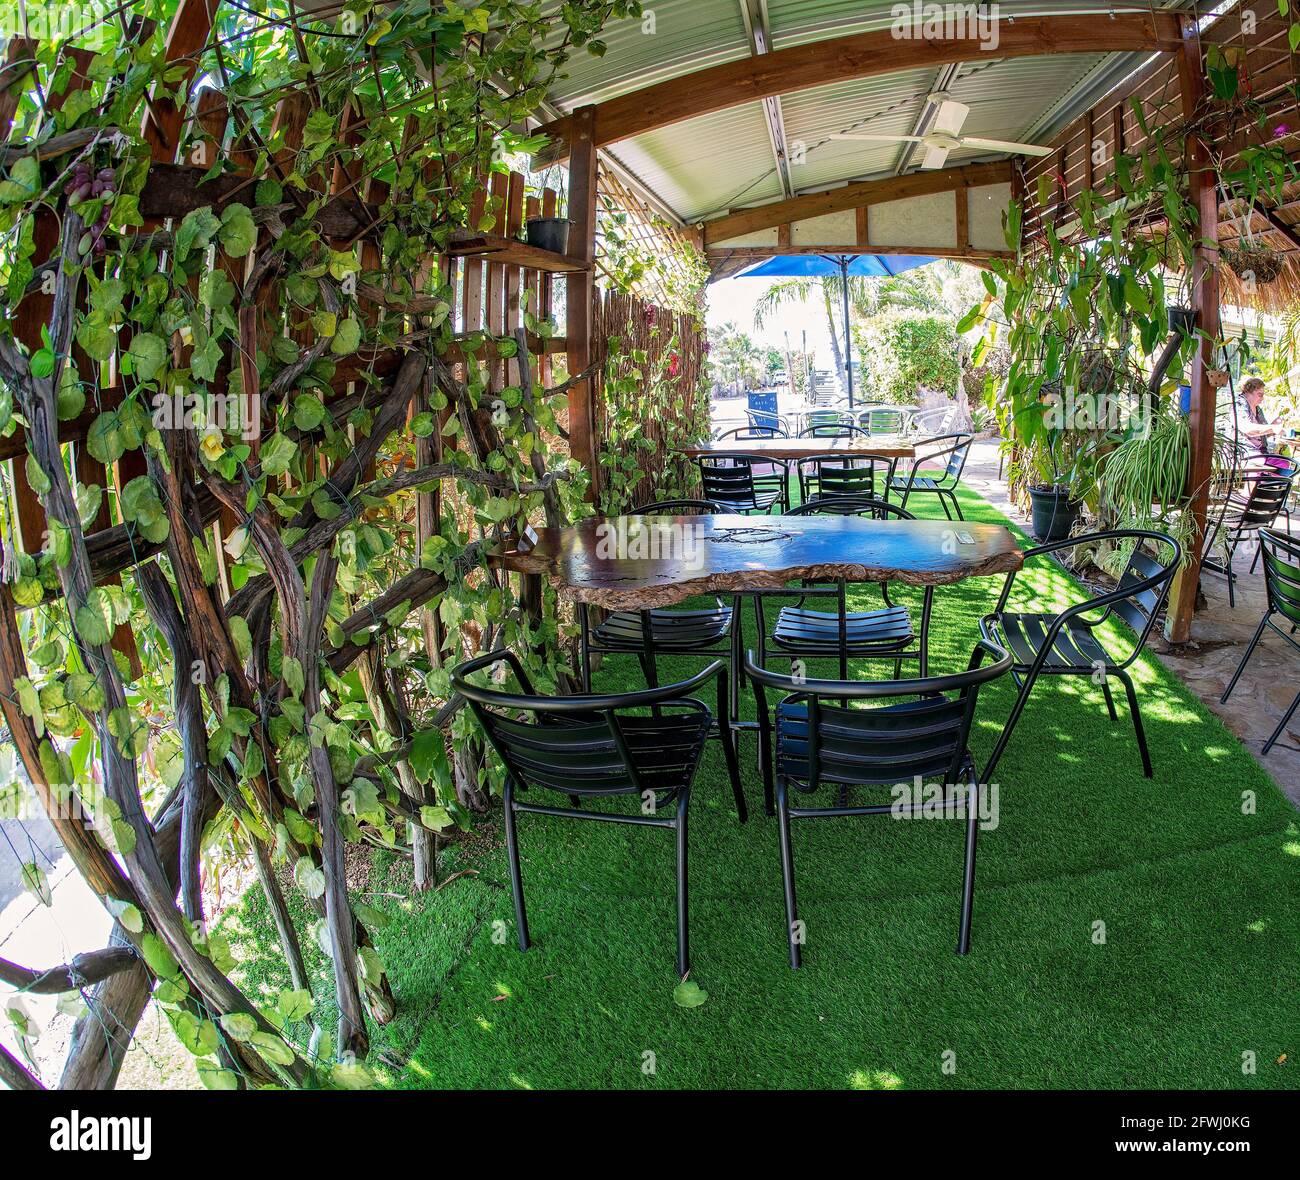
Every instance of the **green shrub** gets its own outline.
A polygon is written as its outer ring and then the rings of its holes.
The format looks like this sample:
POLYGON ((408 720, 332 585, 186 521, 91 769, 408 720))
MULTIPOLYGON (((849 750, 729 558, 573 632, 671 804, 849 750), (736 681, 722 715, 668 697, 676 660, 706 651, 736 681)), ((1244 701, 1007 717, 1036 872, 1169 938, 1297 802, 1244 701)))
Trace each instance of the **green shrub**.
POLYGON ((958 341, 954 323, 948 318, 916 311, 899 310, 885 313, 853 328, 854 343, 864 373, 869 376, 871 396, 887 401, 909 403, 915 402, 918 386, 943 391, 951 396, 955 394, 959 378, 958 341))

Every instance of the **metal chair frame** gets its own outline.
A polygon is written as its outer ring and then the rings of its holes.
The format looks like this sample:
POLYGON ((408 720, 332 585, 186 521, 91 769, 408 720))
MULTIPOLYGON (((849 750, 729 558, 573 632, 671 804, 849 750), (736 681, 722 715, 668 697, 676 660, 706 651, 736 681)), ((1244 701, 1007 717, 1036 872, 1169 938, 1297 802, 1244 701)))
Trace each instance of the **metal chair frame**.
MULTIPOLYGON (((1227 580, 1230 608, 1235 608, 1235 574, 1233 562, 1237 548, 1246 538, 1274 525, 1278 517, 1285 514, 1289 520, 1287 507, 1293 484, 1292 477, 1283 475, 1273 476, 1260 473, 1249 476, 1253 485, 1245 502, 1231 516, 1226 513, 1213 522, 1207 534, 1203 549, 1202 568, 1224 574, 1227 580), (1227 552, 1225 561, 1221 563, 1212 556, 1214 543, 1222 535, 1225 541, 1227 552)), ((1249 571, 1253 574, 1259 559, 1258 545, 1249 571)))
POLYGON ((886 500, 896 467, 896 459, 881 455, 855 455, 829 453, 796 460, 796 469, 801 503, 809 503, 820 496, 870 496, 886 500), (882 478, 877 479, 877 468, 883 466, 882 478), (862 472, 866 472, 866 487, 863 486, 862 472))
POLYGON ((1045 616, 1006 613, 1005 609, 1016 574, 1008 573, 994 611, 980 619, 981 636, 1013 653, 1013 677, 1020 691, 985 771, 991 775, 1007 746, 1039 675, 1099 677, 1111 721, 1118 720, 1108 678, 1116 676, 1125 689, 1145 776, 1154 777, 1134 683, 1128 671, 1142 651, 1167 596, 1181 557, 1181 547, 1173 538, 1150 530, 1106 530, 1042 545, 1025 551, 1025 560, 1067 548, 1109 540, 1134 541, 1134 549, 1116 589, 1074 605, 1051 618, 1040 640, 1021 630, 1021 620, 1033 619, 1040 627, 1045 616), (1113 616, 1120 618, 1138 637, 1127 657, 1116 660, 1091 633, 1113 616), (1052 659, 1059 641, 1082 658, 1081 643, 1100 653, 1094 660, 1052 659), (1007 634, 1009 620, 1015 620, 1014 628, 1034 654, 1033 660, 1021 660, 1007 634), (1141 551, 1144 541, 1171 547, 1173 557, 1165 564, 1141 551), (1097 609, 1103 612, 1099 618, 1084 617, 1097 609))
MULTIPOLYGON (((1300 541, 1274 529, 1265 527, 1259 533, 1260 547, 1263 557, 1267 604, 1266 610, 1220 700, 1225 705, 1267 628, 1276 633, 1295 651, 1300 652, 1300 643, 1295 634, 1300 622, 1300 541)), ((1299 691, 1263 746, 1262 753, 1267 754, 1282 735, 1286 726, 1300 705, 1299 691)))
MULTIPOLYGON (((757 638, 760 662, 765 666, 769 652, 780 657, 838 658, 840 679, 848 677, 848 659, 893 660, 895 680, 901 675, 902 660, 916 660, 921 678, 928 674, 928 636, 932 612, 933 586, 924 587, 920 627, 916 647, 890 648, 884 644, 853 643, 849 635, 852 620, 847 609, 847 582, 839 578, 833 585, 815 584, 806 580, 798 590, 786 587, 751 591, 755 604, 757 638), (833 654, 815 646, 804 646, 767 637, 764 601, 770 597, 796 597, 798 610, 807 598, 830 598, 834 600, 838 631, 837 649, 833 654)), ((796 507, 788 515, 795 516, 830 513, 872 516, 876 519, 916 519, 899 506, 867 496, 825 497, 796 507)), ((893 609, 896 605, 890 597, 887 583, 878 583, 886 608, 893 609)), ((778 613, 777 632, 782 624, 778 613)))
POLYGON ((905 507, 913 494, 936 494, 947 519, 965 520, 956 494, 975 436, 964 431, 953 434, 933 437, 917 441, 916 446, 918 452, 906 477, 895 477, 891 483, 891 491, 901 491, 901 505, 905 507), (921 473, 921 465, 946 458, 944 474, 936 479, 921 473), (919 449, 934 444, 943 444, 923 455, 919 449), (925 484, 917 484, 918 479, 927 480, 925 484))
POLYGON ((965 785, 966 826, 957 954, 969 953, 972 923, 980 792, 989 774, 978 775, 968 744, 979 688, 1010 670, 1013 661, 1005 650, 986 640, 978 642, 964 673, 894 682, 799 680, 769 671, 756 662, 751 649, 744 666, 756 694, 763 749, 765 804, 777 813, 790 964, 796 970, 803 962, 795 885, 791 825, 794 820, 853 817, 919 810, 924 803, 847 805, 848 787, 878 787, 913 781, 914 773, 930 777, 950 745, 944 786, 965 785), (789 788, 813 794, 825 781, 840 785, 840 806, 791 807, 789 788), (869 710, 852 710, 852 702, 878 701, 903 697, 895 706, 869 710), (785 693, 774 720, 765 696, 768 688, 785 693), (806 726, 806 737, 786 737, 782 722, 806 726), (806 706, 806 722, 793 712, 781 713, 792 704, 806 706), (911 750, 887 749, 903 740, 912 744, 911 750), (829 711, 823 701, 837 702, 829 711))
MULTIPOLYGON (((564 697, 538 697, 518 658, 503 648, 463 663, 452 672, 452 686, 467 702, 507 772, 503 793, 504 820, 519 949, 526 952, 531 944, 523 889, 516 815, 522 813, 673 830, 676 844, 677 970, 680 977, 689 972, 689 907, 687 818, 690 795, 712 716, 707 706, 692 694, 716 679, 718 717, 728 716, 728 677, 720 660, 687 680, 658 688, 620 694, 586 694, 564 697), (671 708, 700 719, 701 735, 696 743, 681 738, 687 751, 680 784, 661 792, 647 785, 647 769, 639 764, 630 743, 627 710, 652 709, 652 721, 662 722, 671 708), (582 810, 583 799, 631 796, 654 805, 647 815, 582 810), (566 768, 564 786, 537 781, 549 749, 577 750, 574 768, 566 768), (470 682, 469 676, 502 663, 511 670, 522 692, 505 692, 470 682), (531 787, 569 795, 570 808, 524 803, 516 795, 531 787), (532 769, 524 767, 520 749, 531 751, 532 769), (521 711, 538 719, 530 725, 516 720, 521 711), (674 806, 669 818, 658 816, 659 807, 674 806)), ((719 726, 739 822, 745 822, 747 813, 734 746, 727 725, 719 726)))

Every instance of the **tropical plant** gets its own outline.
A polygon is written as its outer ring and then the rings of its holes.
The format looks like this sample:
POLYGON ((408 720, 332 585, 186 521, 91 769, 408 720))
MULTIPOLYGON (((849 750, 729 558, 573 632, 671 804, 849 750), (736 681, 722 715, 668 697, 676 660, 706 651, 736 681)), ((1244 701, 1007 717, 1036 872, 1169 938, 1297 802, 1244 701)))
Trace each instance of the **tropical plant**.
POLYGON ((870 374, 873 397, 905 404, 915 403, 920 388, 939 390, 952 396, 956 393, 960 377, 958 337, 952 317, 918 311, 892 310, 854 327, 854 340, 863 370, 870 374))

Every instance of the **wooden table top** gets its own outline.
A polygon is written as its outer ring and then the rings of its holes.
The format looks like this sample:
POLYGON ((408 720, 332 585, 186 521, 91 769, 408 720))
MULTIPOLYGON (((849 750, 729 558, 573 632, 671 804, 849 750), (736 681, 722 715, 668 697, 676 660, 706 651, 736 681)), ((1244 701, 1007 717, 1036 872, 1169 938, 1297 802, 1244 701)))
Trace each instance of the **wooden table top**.
POLYGON ((679 452, 689 457, 751 455, 794 460, 824 455, 871 455, 889 458, 915 458, 915 447, 913 442, 899 435, 880 434, 867 437, 862 436, 818 438, 770 438, 709 440, 698 444, 678 448, 679 452))
POLYGON ((500 549, 491 558, 507 570, 547 577, 565 599, 615 610, 636 610, 670 606, 697 595, 779 588, 799 578, 900 582, 917 586, 947 585, 966 578, 1020 570, 1024 558, 1008 528, 997 525, 929 520, 876 520, 853 516, 750 516, 717 514, 690 516, 663 515, 590 518, 568 529, 540 529, 538 543, 529 550, 500 549))

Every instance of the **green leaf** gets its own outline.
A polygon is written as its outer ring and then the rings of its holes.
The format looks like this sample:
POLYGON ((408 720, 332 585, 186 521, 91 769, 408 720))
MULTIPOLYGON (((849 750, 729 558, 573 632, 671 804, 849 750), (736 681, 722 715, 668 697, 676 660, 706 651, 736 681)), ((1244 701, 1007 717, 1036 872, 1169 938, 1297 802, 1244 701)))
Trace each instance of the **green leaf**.
POLYGON ((206 248, 221 227, 221 223, 214 214, 210 206, 205 206, 193 211, 185 217, 176 232, 174 242, 177 261, 182 263, 193 250, 206 248))
POLYGON ((49 477, 32 454, 28 454, 25 463, 25 469, 28 482, 33 490, 39 495, 46 495, 51 489, 52 485, 49 477))
POLYGON ((441 832, 454 825, 454 821, 446 806, 425 805, 420 808, 420 818, 423 826, 435 832, 441 832))
POLYGON ((277 1005, 278 1012, 286 1024, 304 1021, 314 1008, 314 1001, 310 991, 303 989, 282 991, 279 995, 277 1005))
POLYGON ((24 863, 21 867, 21 876, 24 888, 35 897, 42 905, 47 907, 52 906, 52 893, 47 875, 35 861, 24 863))
POLYGON ((293 416, 294 425, 301 431, 309 431, 314 429, 326 418, 326 410, 320 399, 311 395, 303 394, 294 399, 293 416))
POLYGON ((132 903, 111 897, 105 899, 105 906, 123 928, 133 933, 139 934, 143 932, 144 927, 142 915, 137 906, 132 903))
POLYGON ((700 1007, 705 1003, 708 997, 708 993, 702 989, 693 980, 684 980, 676 986, 673 993, 673 1000, 677 1006, 688 1009, 700 1007))
POLYGON ((97 678, 90 673, 73 673, 68 676, 65 683, 65 694, 69 703, 91 713, 96 712, 103 708, 106 699, 104 691, 97 678))
POLYGON ((157 935, 150 933, 144 935, 141 941, 141 948, 147 967, 160 979, 169 980, 180 974, 178 965, 172 953, 157 935))
POLYGON ((282 433, 276 432, 263 445, 260 452, 261 470, 266 475, 280 475, 288 472, 298 451, 297 443, 282 433))
POLYGON ((143 381, 151 381, 164 366, 168 358, 168 351, 165 341, 160 337, 150 332, 141 332, 133 336, 128 352, 132 362, 134 375, 143 381))
POLYGON ((241 1042, 248 1041, 258 1030, 257 1022, 250 1014, 239 1012, 223 1014, 220 1018, 221 1027, 233 1040, 241 1042))
POLYGON ((234 615, 228 619, 229 627, 236 651, 241 661, 245 662, 250 658, 252 642, 250 630, 246 621, 242 616, 234 615))
POLYGON ((292 1064, 294 1057, 293 1050, 279 1037, 265 1031, 257 1031, 250 1036, 249 1041, 267 1060, 275 1064, 286 1066, 292 1064))
POLYGON ((206 1060, 199 1060, 196 1064, 200 1079, 206 1089, 218 1091, 234 1091, 239 1089, 239 1077, 232 1071, 224 1068, 214 1061, 206 1060))
POLYGON ((451 785, 451 774, 442 730, 434 728, 417 733, 413 739, 410 762, 413 771, 421 782, 432 783, 439 791, 451 785))
POLYGON ((133 758, 141 756, 148 747, 149 735, 149 728, 147 720, 134 712, 128 707, 123 706, 111 710, 108 716, 108 727, 110 732, 117 741, 119 750, 124 757, 133 758))
POLYGON ((308 898, 314 899, 320 897, 324 894, 326 883, 325 875, 322 869, 316 866, 309 857, 301 857, 295 864, 293 874, 295 882, 308 898))
POLYGON ((224 208, 219 231, 219 239, 223 250, 228 256, 237 258, 247 255, 252 249, 256 241, 257 233, 256 225, 248 208, 242 204, 234 203, 224 208))
POLYGON ((305 688, 305 681, 303 669, 300 661, 294 657, 285 657, 282 662, 282 677, 294 698, 301 698, 305 688))
POLYGON ((112 601, 102 588, 96 588, 91 591, 85 602, 75 610, 75 624, 77 633, 84 643, 94 646, 99 646, 110 642, 112 631, 112 601))
POLYGON ((362 335, 362 327, 359 321, 351 316, 338 322, 336 331, 331 340, 331 351, 337 355, 347 355, 355 352, 361 343, 362 335))

